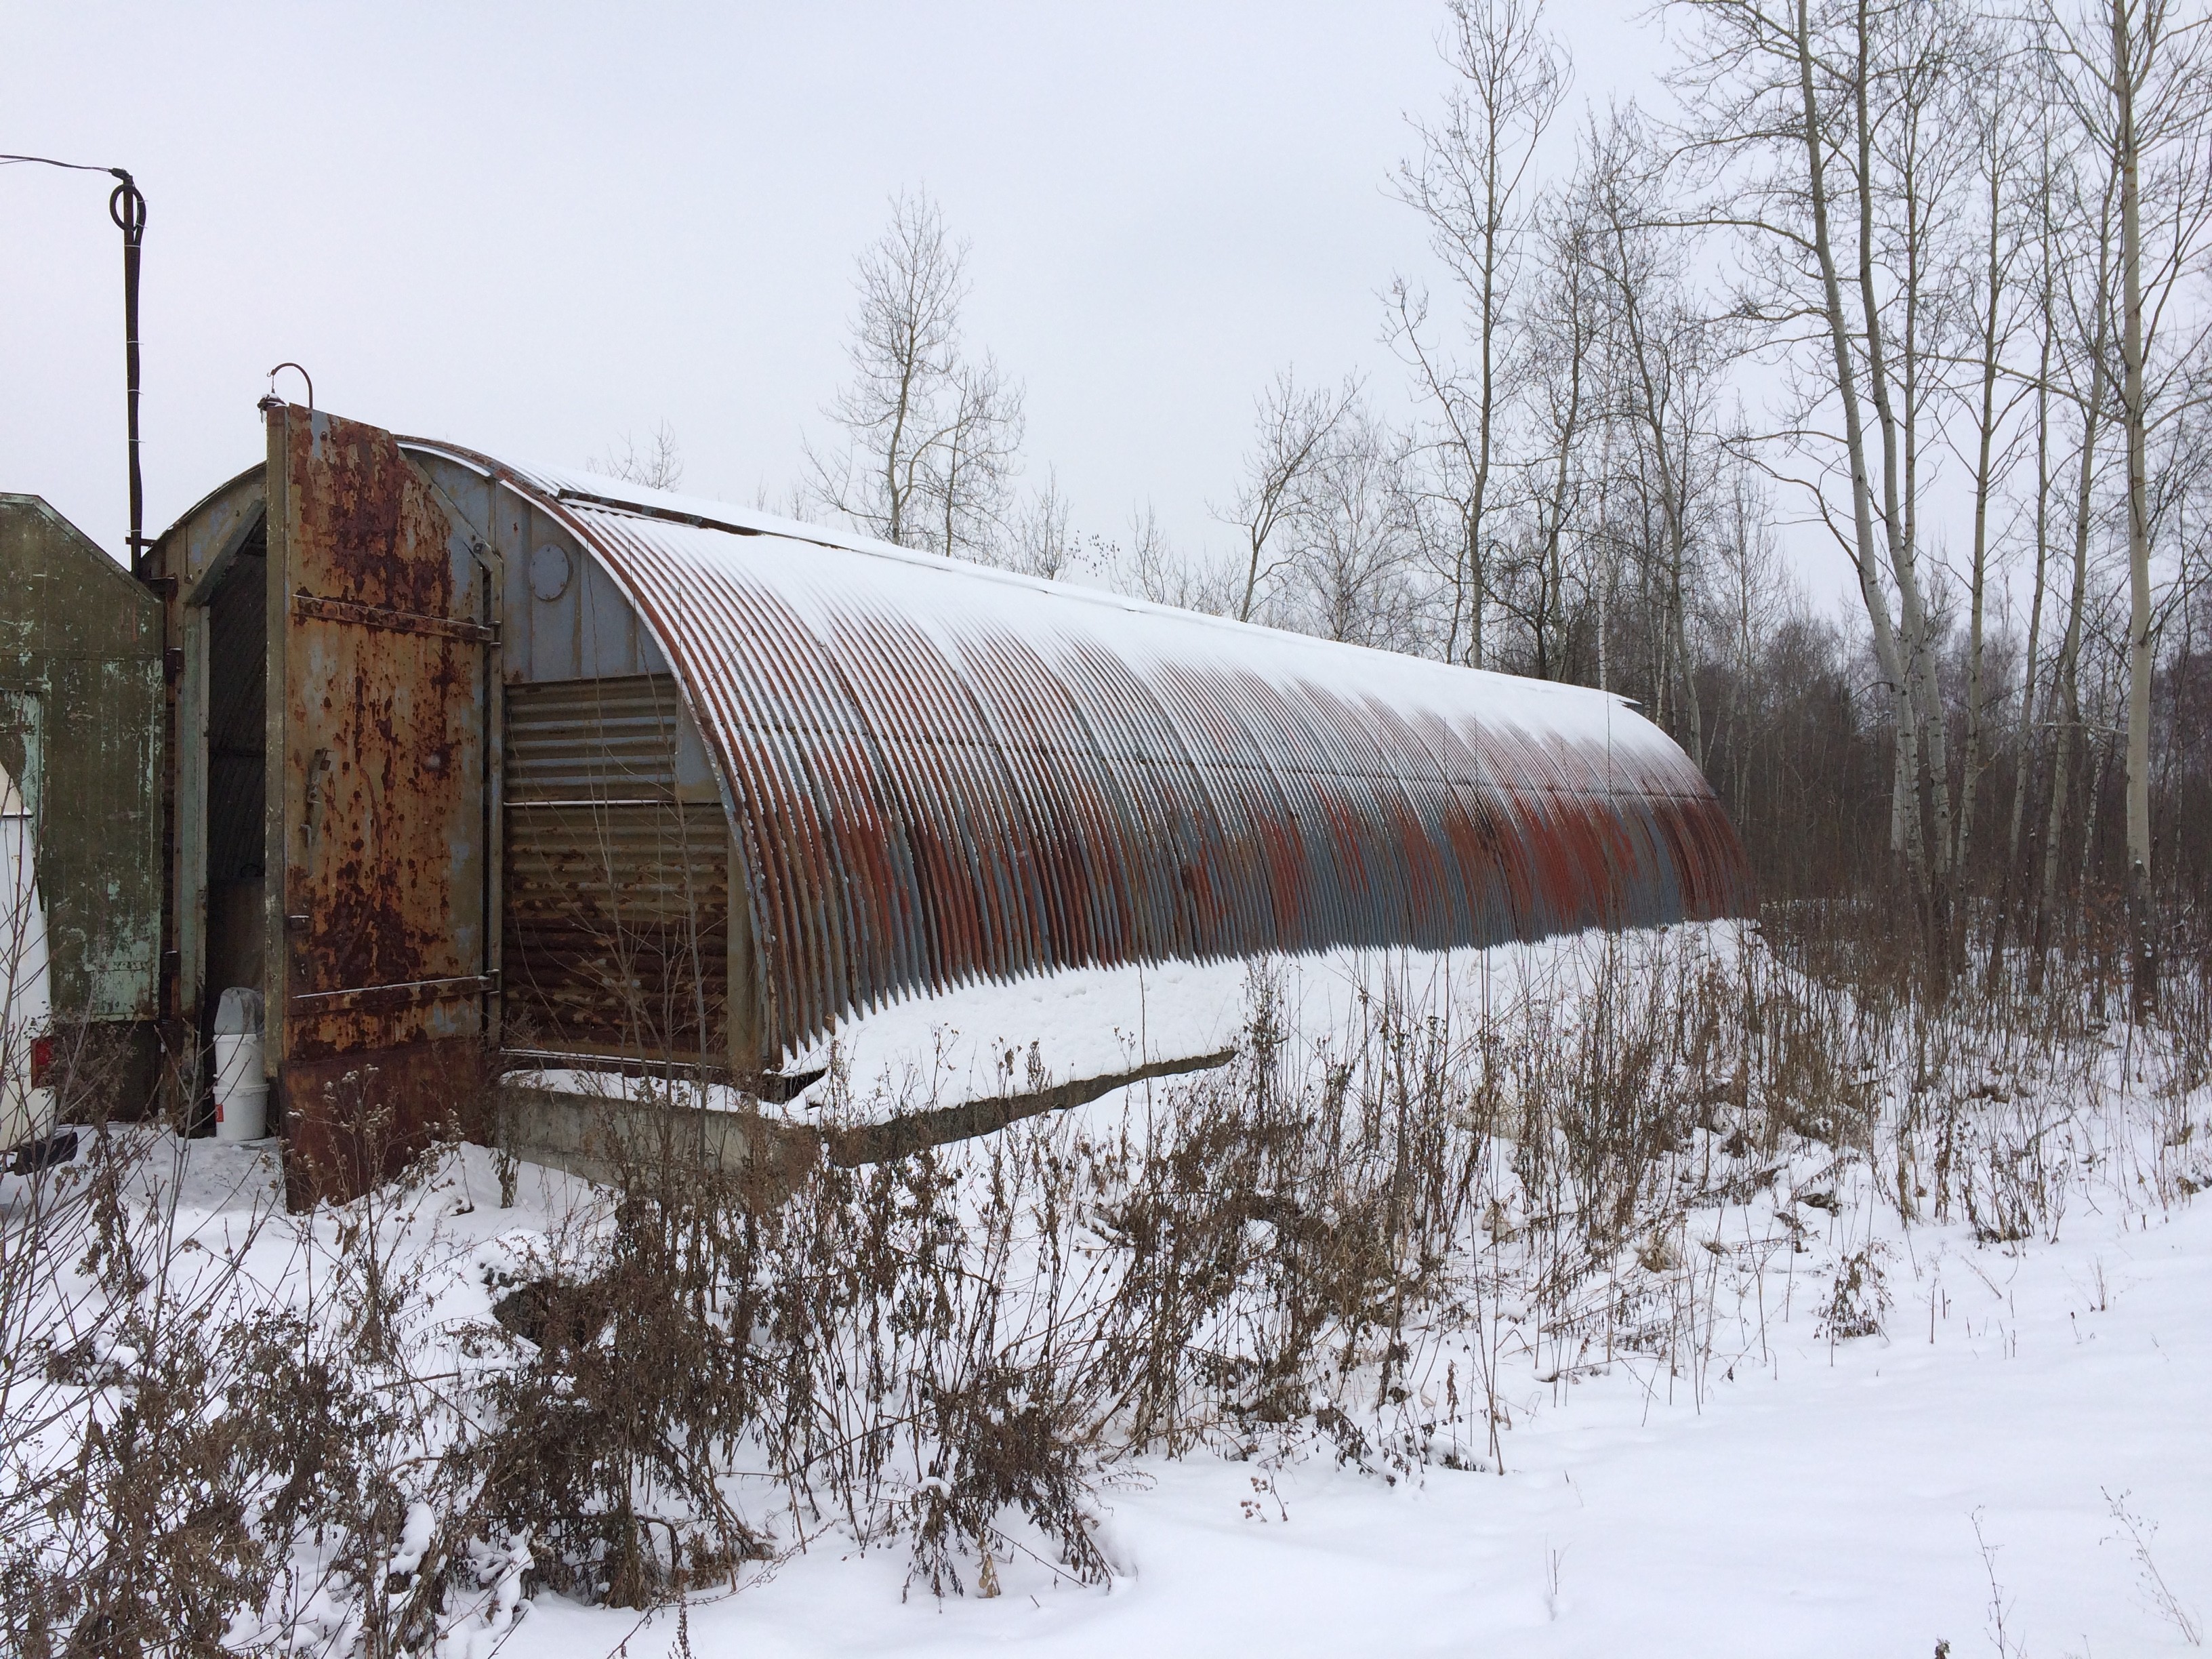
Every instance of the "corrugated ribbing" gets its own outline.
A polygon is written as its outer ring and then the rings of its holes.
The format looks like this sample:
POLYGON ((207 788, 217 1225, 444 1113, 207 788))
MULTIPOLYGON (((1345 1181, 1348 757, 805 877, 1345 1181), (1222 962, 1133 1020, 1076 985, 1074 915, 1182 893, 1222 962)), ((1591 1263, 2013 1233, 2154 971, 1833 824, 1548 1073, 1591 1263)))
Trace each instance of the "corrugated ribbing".
POLYGON ((1619 700, 1270 633, 884 549, 680 523, 568 501, 563 508, 643 612, 670 656, 727 783, 744 855, 763 1033, 772 1062, 889 999, 1074 966, 1351 947, 1446 947, 1743 913, 1752 896, 1739 844, 1703 778, 1672 743, 1619 700))

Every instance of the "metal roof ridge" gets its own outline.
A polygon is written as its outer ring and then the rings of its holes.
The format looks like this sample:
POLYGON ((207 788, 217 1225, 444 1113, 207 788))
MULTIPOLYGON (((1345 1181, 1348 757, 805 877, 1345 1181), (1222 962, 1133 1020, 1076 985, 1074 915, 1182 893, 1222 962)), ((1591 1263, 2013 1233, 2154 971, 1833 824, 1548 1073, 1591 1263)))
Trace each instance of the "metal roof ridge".
MULTIPOLYGON (((1010 586, 1137 616, 1153 616, 1236 635, 1270 635, 1291 649, 1343 649, 1390 659, 1395 665, 1510 682, 1520 694, 1576 702, 1584 698, 1633 707, 1620 693, 1568 683, 1507 674, 1347 641, 1338 641, 1225 616, 1166 605, 1144 597, 1096 588, 885 541, 879 538, 775 518, 772 523, 750 525, 622 495, 578 489, 560 481, 562 473, 574 471, 506 462, 450 441, 397 435, 402 447, 430 448, 483 466, 555 505, 734 535, 784 540, 1010 586)), ((642 493, 652 486, 631 486, 642 493)))
POLYGON ((1385 657, 1398 664, 1514 682, 1516 690, 1540 696, 1599 698, 1627 704, 1620 694, 1579 684, 1503 673, 1349 641, 1341 641, 1163 603, 1109 589, 1100 589, 862 536, 841 537, 829 528, 816 536, 796 533, 803 526, 772 529, 721 521, 701 514, 579 490, 549 481, 556 501, 656 522, 665 522, 718 532, 794 542, 971 580, 981 580, 1135 615, 1160 617, 1237 634, 1269 635, 1296 648, 1346 649, 1385 657))
MULTIPOLYGON (((780 534, 753 526, 718 520, 706 515, 600 495, 563 485, 556 485, 556 499, 563 502, 580 502, 596 507, 653 520, 679 523, 693 527, 744 536, 780 534)), ((783 539, 799 539, 784 535, 783 539)))

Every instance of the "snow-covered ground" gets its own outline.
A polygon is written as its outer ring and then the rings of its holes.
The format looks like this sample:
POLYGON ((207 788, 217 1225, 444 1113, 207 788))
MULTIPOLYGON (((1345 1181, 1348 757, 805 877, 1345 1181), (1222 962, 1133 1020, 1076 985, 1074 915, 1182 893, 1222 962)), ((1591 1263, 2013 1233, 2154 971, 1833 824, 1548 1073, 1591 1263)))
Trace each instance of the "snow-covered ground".
MULTIPOLYGON (((1212 1054, 1234 1044, 1244 1012, 1248 969, 1241 960, 1083 968, 1012 981, 984 981, 947 993, 913 995, 842 1023, 833 1036, 786 1060, 787 1074, 826 1073, 783 1106, 781 1115, 809 1123, 834 1094, 847 1122, 1023 1091, 1034 1073, 1058 1082, 1126 1073, 1154 1060, 1176 1060, 1212 1054)), ((547 1068, 513 1075, 514 1083, 589 1095, 614 1095, 666 1087, 604 1073, 547 1068)), ((1350 982, 1359 973, 1358 957, 1312 958, 1316 986, 1350 982)), ((702 1091, 705 1103, 717 1110, 760 1110, 756 1103, 727 1087, 711 1085, 702 1091)))
MULTIPOLYGON (((1000 1597, 937 1600, 908 1589, 900 1553, 820 1547, 687 1607, 688 1641, 696 1655, 848 1656, 1009 1651, 1039 1655, 1462 1653, 1499 1638, 1523 1654, 1841 1655, 1997 1654, 1996 1608, 2008 1654, 2108 1656, 2194 1651, 2158 1598, 2116 1504, 2125 1508, 2166 1586, 2202 1632, 2212 1593, 2212 1207, 2190 1202, 2167 1212, 2079 1209, 2053 1242, 1989 1248, 1962 1228, 1882 1229, 1894 1246, 1887 1334, 1829 1342, 1819 1328, 1844 1219, 1808 1208, 1809 1246, 1773 1264, 1765 1344, 1704 1390, 1643 1356, 1549 1387, 1528 1370, 1508 1386, 1504 1474, 1431 1468, 1395 1485, 1319 1457, 1271 1468, 1210 1455, 1141 1460, 1114 1474, 1099 1506, 1115 1581, 1085 1588, 1032 1559, 1000 1563, 1000 1597)), ((526 1168, 513 1207, 499 1209, 489 1158, 472 1150, 430 1187, 416 1222, 439 1233, 436 1317, 457 1327, 489 1314, 485 1265, 513 1267, 591 1193, 564 1177, 526 1168)), ((576 1659, 673 1651, 677 1620, 538 1595, 502 1646, 492 1632, 478 1649, 576 1659)), ((249 1212, 275 1175, 265 1155, 200 1141, 190 1148, 179 1218, 206 1236, 249 1212)), ((290 1249, 265 1232, 256 1252, 290 1249)))
MULTIPOLYGON (((1037 1553, 1008 1547, 992 1564, 1000 1595, 933 1598, 895 1534, 863 1551, 836 1514, 798 1515, 772 1480, 730 1489, 774 1539, 773 1559, 740 1568, 739 1585, 647 1614, 526 1589, 527 1541, 485 1553, 472 1595, 449 1598, 438 1650, 453 1656, 729 1655, 1377 1653, 1686 1654, 2108 1655, 2193 1651, 2212 1613, 2212 1329, 2211 1091, 2174 1095, 2171 1058, 2118 1029, 2083 1036, 2073 1085, 2014 1040, 1951 1057, 1948 1120, 1875 1040, 1836 1060, 1890 1126, 1851 1153, 1808 1132, 1749 1149, 1734 1106, 1713 1106, 1664 1164, 1632 1234, 1577 1267, 1573 1306, 1539 1311, 1530 1287, 1568 1261, 1580 1235, 1542 1246, 1503 1162, 1490 1166, 1502 1199, 1466 1231, 1476 1299, 1411 1325, 1404 1423, 1429 1419, 1425 1455, 1346 1460, 1312 1427, 1212 1435, 1184 1458, 1103 1456, 1090 1508, 1112 1578, 1085 1585, 1037 1553), (1982 1164, 2038 1224, 2014 1226, 1996 1183, 1936 1220, 1933 1170, 1969 1156, 1935 1124, 1983 1137, 1982 1164), (1486 1445, 1474 1354, 1493 1354, 1498 1444, 1486 1445)), ((427 1177, 349 1210, 283 1216, 267 1151, 155 1139, 138 1168, 185 1246, 166 1257, 184 1279, 234 1262, 246 1295, 356 1307, 364 1236, 404 1292, 404 1363, 453 1398, 512 1360, 491 1313, 506 1288, 584 1253, 608 1223, 608 1194, 573 1179, 457 1147, 427 1177)), ((1350 1051, 1363 983, 1461 1018, 1523 1021, 1519 1090, 1589 1029, 1592 987, 1730 970, 1753 945, 1723 927, 1618 942, 1558 941, 1424 964, 1297 963, 1277 988, 1295 1024, 1288 1070, 1350 1051)), ((848 1051, 865 1061, 927 1042, 981 1065, 1001 1025, 1048 1033, 1060 1076, 1121 1027, 1084 1017, 1128 988, 1064 986, 969 1000, 956 1037, 907 1009, 848 1051)), ((341 1655, 360 1629, 341 1594, 270 1624, 240 1615, 232 1638, 341 1655)), ((1029 1127, 1058 1148, 1105 1142, 1169 1097, 1158 1087, 1128 1090, 1029 1127)), ((1167 1003, 1190 1028, 1236 1035, 1217 970, 1200 970, 1167 1003)), ((141 1358, 106 1335, 90 1376, 124 1376, 141 1358)), ((1371 1359, 1346 1370, 1338 1400, 1376 1399, 1371 1359)), ((442 1406, 424 1443, 462 1432, 442 1406)), ((1689 1098, 1693 1080, 1668 1073, 1652 1085, 1689 1098)), ((983 1169, 983 1142, 951 1166, 983 1169)))
MULTIPOLYGON (((2195 1651, 2160 1612, 2112 1500, 2125 1504, 2172 1592, 2201 1621, 2212 1609, 2212 1212, 2200 1203, 2147 1224, 2088 1214, 2015 1257, 1976 1245, 1957 1231, 1916 1232, 1888 1337, 1822 1341, 1806 1296, 1774 1323, 1769 1364, 1741 1367, 1698 1405, 1641 1361, 1554 1395, 1523 1379, 1503 1475, 1430 1468, 1419 1486, 1389 1486, 1322 1459, 1273 1471, 1209 1456, 1142 1462, 1105 1496, 1107 1535, 1122 1575, 1103 1590, 1059 1582, 1033 1564, 1004 1564, 998 1600, 902 1597, 904 1565, 895 1554, 801 1556, 740 1594, 695 1600, 687 1614, 690 1647, 698 1655, 830 1656, 1006 1652, 1042 1656, 1462 1654, 1490 1648, 1530 1655, 1930 1655, 1943 1639, 1957 1656, 1998 1653, 1993 1601, 2004 1607, 2004 1652, 2059 1657, 2195 1651)), ((670 1650, 676 1620, 540 1599, 522 1638, 536 1654, 657 1656, 670 1650)))

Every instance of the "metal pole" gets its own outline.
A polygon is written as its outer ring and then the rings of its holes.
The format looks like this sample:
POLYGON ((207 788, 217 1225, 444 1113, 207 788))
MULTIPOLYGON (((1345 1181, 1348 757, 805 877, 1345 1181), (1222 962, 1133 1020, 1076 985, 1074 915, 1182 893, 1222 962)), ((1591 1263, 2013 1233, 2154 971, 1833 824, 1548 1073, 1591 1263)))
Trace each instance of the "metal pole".
POLYGON ((126 546, 131 570, 142 579, 149 574, 143 555, 149 544, 143 535, 138 405, 140 385, 138 300, 141 250, 147 215, 147 202, 128 170, 65 161, 44 156, 0 153, 0 165, 39 164, 70 171, 104 172, 119 181, 111 193, 109 206, 112 220, 123 233, 126 362, 126 419, 129 477, 130 525, 126 546))
POLYGON ((143 536, 143 507, 140 451, 139 402, 141 379, 138 302, 142 241, 147 215, 147 203, 127 170, 114 167, 109 170, 119 181, 110 197, 110 216, 124 235, 125 317, 126 340, 126 418, 129 478, 130 524, 127 544, 134 574, 147 575, 143 554, 150 544, 143 536))

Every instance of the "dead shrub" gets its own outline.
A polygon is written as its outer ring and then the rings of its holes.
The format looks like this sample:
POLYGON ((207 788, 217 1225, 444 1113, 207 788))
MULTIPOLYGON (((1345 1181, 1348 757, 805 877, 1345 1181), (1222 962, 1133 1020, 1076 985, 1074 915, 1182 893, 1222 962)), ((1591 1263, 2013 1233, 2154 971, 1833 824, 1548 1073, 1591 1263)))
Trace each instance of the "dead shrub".
POLYGON ((1838 1267, 1830 1294, 1821 1315, 1818 1334, 1831 1342, 1882 1334, 1892 1302, 1882 1263, 1890 1252, 1886 1245, 1876 1241, 1846 1255, 1838 1267))

